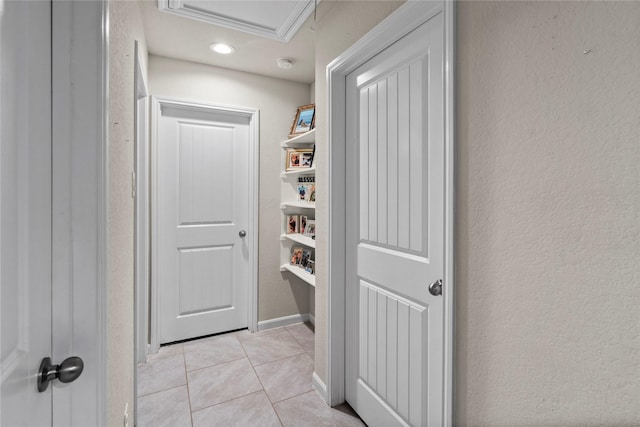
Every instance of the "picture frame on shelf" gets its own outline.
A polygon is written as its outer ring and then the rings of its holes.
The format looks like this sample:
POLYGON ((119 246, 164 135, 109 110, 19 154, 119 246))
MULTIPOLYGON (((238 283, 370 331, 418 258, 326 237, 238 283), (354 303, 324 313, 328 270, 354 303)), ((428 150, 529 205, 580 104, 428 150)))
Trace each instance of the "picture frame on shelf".
POLYGON ((312 153, 311 157, 310 166, 313 166, 313 164, 315 157, 316 145, 314 144, 313 146, 312 153))
POLYGON ((290 130, 289 137, 290 139, 296 136, 307 132, 315 128, 315 104, 309 104, 298 107, 296 112, 295 117, 290 130))
POLYGON ((305 200, 311 202, 315 202, 316 200, 316 188, 315 184, 307 184, 307 191, 305 196, 305 200))
POLYGON ((311 259, 311 250, 307 249, 303 249, 299 265, 303 268, 307 268, 306 267, 311 259))
POLYGON ((312 166, 313 160, 313 156, 314 154, 312 149, 311 152, 303 152, 301 155, 301 167, 311 168, 312 166))
POLYGON ((300 266, 300 263, 302 259, 303 253, 303 248, 301 247, 292 247, 291 251, 291 255, 290 264, 293 265, 300 266))
POLYGON ((286 234, 292 234, 299 233, 299 220, 298 215, 287 215, 286 220, 286 234))
POLYGON ((306 225, 308 218, 306 215, 300 215, 299 218, 299 234, 304 235, 305 229, 306 229, 306 225))
POLYGON ((286 170, 291 171, 303 169, 308 169, 311 167, 311 163, 308 161, 309 157, 313 155, 313 149, 300 149, 288 148, 286 154, 286 170))
POLYGON ((308 198, 308 192, 309 184, 299 183, 297 186, 296 190, 298 197, 299 201, 306 201, 308 198))
POLYGON ((304 268, 307 273, 311 274, 315 274, 315 261, 313 260, 309 260, 304 268))
POLYGON ((315 220, 311 219, 307 219, 304 232, 303 235, 310 238, 315 239, 315 220))

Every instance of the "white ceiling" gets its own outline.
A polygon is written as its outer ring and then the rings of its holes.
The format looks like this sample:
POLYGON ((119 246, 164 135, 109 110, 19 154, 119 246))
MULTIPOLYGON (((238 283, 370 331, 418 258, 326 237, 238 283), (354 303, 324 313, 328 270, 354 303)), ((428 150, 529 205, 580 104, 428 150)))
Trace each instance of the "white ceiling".
MULTIPOLYGON (((189 12, 205 13, 215 20, 224 16, 224 26, 203 22, 203 16, 184 17, 160 11, 157 0, 143 0, 142 7, 148 53, 162 56, 255 73, 283 79, 307 83, 313 82, 315 77, 315 59, 313 23, 313 8, 302 11, 302 6, 310 4, 309 0, 274 1, 270 0, 252 1, 245 0, 225 1, 184 0, 177 3, 177 7, 188 8, 189 12), (219 55, 210 51, 209 46, 215 42, 223 42, 232 45, 237 51, 231 55, 219 55), (275 61, 282 57, 291 58, 295 63, 292 69, 286 70, 280 69, 275 61), (299 30, 286 42, 274 40, 289 31, 297 26, 299 30), (301 26, 293 21, 295 17, 304 17, 303 12, 311 15, 301 26), (228 27, 240 28, 239 24, 249 24, 242 32, 228 27), (261 31, 266 34, 260 35, 254 34, 261 31)), ((175 0, 160 0, 167 5, 171 3, 176 6, 175 0)))

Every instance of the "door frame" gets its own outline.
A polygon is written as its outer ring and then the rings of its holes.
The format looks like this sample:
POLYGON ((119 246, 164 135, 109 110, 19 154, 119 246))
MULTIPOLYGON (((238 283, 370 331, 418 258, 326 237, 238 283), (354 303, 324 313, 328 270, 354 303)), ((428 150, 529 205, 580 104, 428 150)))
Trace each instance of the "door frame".
POLYGON ((346 248, 346 92, 346 78, 348 74, 439 12, 444 12, 445 142, 445 219, 444 312, 444 344, 445 375, 443 412, 446 425, 452 425, 453 404, 454 276, 454 203, 455 199, 454 184, 454 48, 455 2, 443 1, 437 3, 414 1, 408 1, 327 66, 329 121, 328 125, 329 169, 329 227, 328 290, 327 403, 333 406, 345 401, 345 350, 346 248))
POLYGON ((132 179, 132 195, 134 199, 135 212, 134 225, 134 236, 135 305, 135 326, 134 330, 135 348, 135 363, 144 363, 148 352, 149 282, 149 260, 150 256, 149 233, 149 143, 149 107, 146 75, 139 41, 135 41, 134 52, 135 58, 134 93, 135 149, 134 172, 132 179))
POLYGON ((204 103, 198 101, 169 97, 161 97, 151 96, 152 110, 151 153, 151 249, 151 333, 150 353, 158 353, 160 344, 158 331, 159 323, 159 305, 160 301, 158 285, 158 256, 157 237, 159 233, 157 217, 159 212, 157 187, 158 177, 158 150, 156 149, 159 133, 161 110, 164 107, 178 108, 225 114, 249 119, 249 222, 247 231, 249 251, 249 275, 250 281, 247 294, 247 324, 250 332, 255 332, 257 328, 258 268, 259 184, 259 110, 253 108, 204 103))

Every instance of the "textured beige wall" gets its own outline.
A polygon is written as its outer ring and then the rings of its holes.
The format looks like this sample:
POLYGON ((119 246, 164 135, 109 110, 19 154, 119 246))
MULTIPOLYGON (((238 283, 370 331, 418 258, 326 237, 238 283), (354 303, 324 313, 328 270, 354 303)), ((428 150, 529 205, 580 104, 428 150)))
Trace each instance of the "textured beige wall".
POLYGON ((640 425, 640 3, 566 2, 466 2, 458 4, 457 107, 457 211, 456 424, 461 426, 640 425))
POLYGON ((109 46, 109 195, 108 240, 107 339, 108 350, 107 371, 118 374, 107 375, 107 422, 109 426, 122 426, 125 404, 129 404, 129 414, 132 418, 135 402, 133 386, 134 362, 133 335, 134 331, 133 282, 133 220, 134 208, 131 196, 131 173, 133 169, 134 127, 134 44, 136 40, 141 42, 143 61, 146 61, 146 49, 140 10, 137 2, 127 1, 111 1, 109 5, 110 13, 109 46))
POLYGON ((316 265, 315 312, 316 323, 315 332, 315 371, 322 380, 326 382, 327 362, 327 288, 328 272, 326 262, 328 258, 328 186, 329 180, 327 164, 328 155, 327 138, 328 133, 327 120, 328 102, 327 95, 326 66, 352 45, 399 6, 403 1, 325 1, 320 3, 317 14, 316 47, 316 96, 316 155, 319 160, 316 174, 317 188, 316 224, 321 233, 316 236, 316 258, 319 260, 316 265))
POLYGON ((309 313, 309 286, 287 273, 280 273, 280 237, 282 218, 280 207, 281 181, 280 173, 283 166, 283 151, 279 144, 287 137, 297 106, 309 103, 309 85, 199 64, 149 55, 149 88, 151 95, 182 98, 206 102, 256 108, 260 110, 260 142, 259 261, 259 292, 258 317, 260 321, 301 313, 309 313))

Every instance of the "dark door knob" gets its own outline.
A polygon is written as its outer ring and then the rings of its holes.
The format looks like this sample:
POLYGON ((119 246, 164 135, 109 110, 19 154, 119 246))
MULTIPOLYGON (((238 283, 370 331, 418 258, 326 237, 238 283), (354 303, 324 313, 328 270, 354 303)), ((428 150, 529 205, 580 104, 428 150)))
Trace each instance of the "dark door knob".
POLYGON ((38 379, 37 383, 39 392, 44 392, 48 387, 49 383, 55 379, 57 379, 63 383, 70 383, 77 379, 82 373, 84 365, 82 359, 74 356, 66 359, 59 365, 52 364, 50 357, 45 357, 41 362, 38 374, 38 379))
POLYGON ((429 292, 434 296, 438 296, 442 295, 442 279, 439 279, 429 285, 429 292))

